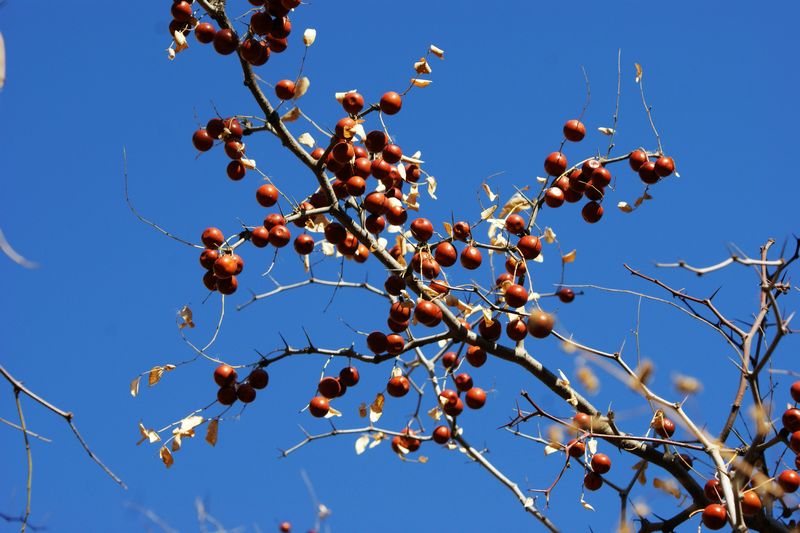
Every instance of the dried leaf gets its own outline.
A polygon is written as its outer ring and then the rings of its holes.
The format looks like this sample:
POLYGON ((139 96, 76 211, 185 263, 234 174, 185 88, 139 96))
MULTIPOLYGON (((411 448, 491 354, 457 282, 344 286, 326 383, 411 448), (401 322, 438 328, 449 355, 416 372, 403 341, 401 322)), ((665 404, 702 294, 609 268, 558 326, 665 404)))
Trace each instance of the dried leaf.
POLYGON ((435 194, 437 186, 436 180, 433 176, 429 176, 426 181, 427 181, 427 191, 429 195, 432 199, 436 200, 437 198, 435 194))
POLYGON ((174 460, 171 452, 166 446, 162 446, 159 453, 161 459, 167 468, 169 468, 174 464, 174 460))
POLYGON ((422 456, 422 455, 418 457, 418 462, 422 464, 426 464, 429 460, 430 459, 426 456, 422 456))
POLYGON ((218 430, 219 422, 216 418, 209 421, 206 432, 205 441, 212 446, 212 447, 216 445, 218 438, 218 430))
POLYGON ((256 169, 256 160, 242 157, 239 160, 243 166, 248 169, 252 170, 256 169))
POLYGON ((359 405, 358 412, 359 410, 359 416, 364 419, 367 415, 367 408, 366 404, 363 402, 359 405))
POLYGON ((329 409, 327 413, 324 418, 341 417, 342 413, 336 409, 332 407, 329 407, 329 409))
POLYGON ((415 71, 419 74, 431 74, 432 70, 425 57, 419 59, 419 61, 414 64, 415 71))
POLYGON ((636 74, 635 83, 640 83, 643 73, 643 71, 641 65, 637 63, 635 63, 636 74))
POLYGON ((595 511, 594 507, 581 498, 580 502, 584 509, 592 511, 595 511))
POLYGON ((172 440, 171 449, 172 452, 176 452, 180 450, 181 448, 182 443, 182 439, 180 434, 176 434, 172 440))
POLYGON ((635 209, 626 202, 624 201, 620 201, 619 203, 618 201, 617 207, 622 211, 626 213, 630 213, 635 209))
MULTIPOLYGON (((530 209, 531 204, 520 192, 516 192, 503 206, 497 218, 505 219, 508 214, 530 209)), ((530 187, 526 186, 521 189, 522 192, 526 191, 530 187)))
POLYGON ((574 248, 573 250, 566 254, 562 256, 562 263, 566 264, 574 262, 576 257, 576 251, 574 248))
POLYGON ((294 107, 288 111, 283 115, 281 117, 281 121, 286 122, 291 122, 295 121, 301 117, 301 113, 298 107, 294 107))
POLYGON ((167 51, 169 60, 174 60, 176 55, 175 50, 171 47, 170 47, 165 51, 167 51))
POLYGON ((487 196, 488 197, 490 202, 494 202, 497 197, 498 196, 494 193, 486 182, 482 182, 482 187, 487 196))
POLYGON ((593 456, 597 453, 597 446, 598 444, 596 439, 592 438, 590 438, 587 442, 587 448, 589 452, 589 454, 593 456))
POLYGON ((673 382, 676 389, 683 394, 696 394, 702 390, 702 383, 696 378, 690 376, 680 375, 675 375, 673 378, 673 382))
POLYGON ((427 412, 428 416, 429 416, 436 421, 440 421, 442 414, 442 412, 437 405, 427 412))
POLYGON ((298 100, 300 98, 305 95, 310 86, 310 82, 309 78, 304 76, 299 79, 296 83, 295 88, 295 92, 293 98, 294 100, 298 100))
POLYGON ((381 432, 378 432, 373 435, 373 440, 370 444, 368 448, 371 449, 380 444, 385 438, 385 434, 381 432))
POLYGON ((412 78, 411 83, 416 87, 424 88, 425 87, 429 86, 432 82, 432 80, 428 80, 416 78, 412 78))
POLYGON ((598 127, 598 131, 605 135, 609 136, 613 135, 616 131, 612 128, 604 127, 598 127))
POLYGON ((202 416, 196 415, 190 416, 181 420, 180 429, 181 432, 187 432, 193 429, 203 423, 205 419, 202 416))
POLYGON ((653 486, 673 496, 677 499, 680 499, 681 495, 681 491, 680 490, 672 479, 663 480, 659 478, 653 478, 653 486))
POLYGON ((303 132, 297 139, 299 144, 312 148, 316 145, 314 138, 307 132, 303 132))
POLYGON ((160 380, 164 372, 164 368, 160 366, 154 366, 150 371, 148 377, 148 385, 151 387, 157 384, 160 380))
POLYGON ((335 98, 340 104, 342 103, 345 96, 350 93, 357 92, 357 91, 358 90, 354 89, 352 90, 341 92, 336 92, 335 94, 335 98))
POLYGON ((143 437, 137 442, 137 446, 146 440, 148 440, 150 444, 161 440, 160 436, 156 431, 152 429, 148 429, 140 422, 138 426, 140 433, 143 437))
POLYGON ((132 397, 136 397, 138 395, 141 376, 137 376, 130 384, 130 393, 132 397))
POLYGON ((369 417, 372 424, 378 421, 382 415, 385 398, 383 394, 379 392, 374 400, 370 406, 370 410, 369 417))
POLYGON ((327 241, 323 241, 321 244, 321 248, 324 255, 327 256, 331 256, 335 255, 336 251, 336 250, 335 246, 327 241))
POLYGON ((304 31, 303 36, 303 41, 305 46, 308 47, 312 45, 315 41, 317 33, 315 29, 309 28, 304 31))
POLYGON ((598 378, 591 369, 589 366, 580 366, 576 372, 578 380, 587 391, 590 394, 596 394, 599 388, 600 383, 598 378))
POLYGON ((192 320, 193 316, 192 311, 188 305, 184 305, 177 314, 180 320, 179 325, 179 329, 182 329, 186 327, 192 328, 196 327, 192 320))
POLYGON ((443 59, 444 57, 444 51, 436 46, 432 44, 431 44, 429 48, 430 53, 431 53, 437 56, 438 58, 443 59))
POLYGON ((547 456, 556 452, 560 451, 560 449, 547 444, 544 448, 544 455, 547 456))
POLYGON ((556 235, 552 228, 548 227, 546 227, 543 234, 543 239, 549 244, 551 244, 556 241, 556 235))
POLYGON ((481 220, 486 220, 497 210, 498 206, 496 205, 492 205, 482 211, 480 216, 481 220))
POLYGON ((355 445, 355 450, 357 455, 361 455, 366 449, 370 441, 370 436, 367 434, 363 434, 356 440, 355 445))

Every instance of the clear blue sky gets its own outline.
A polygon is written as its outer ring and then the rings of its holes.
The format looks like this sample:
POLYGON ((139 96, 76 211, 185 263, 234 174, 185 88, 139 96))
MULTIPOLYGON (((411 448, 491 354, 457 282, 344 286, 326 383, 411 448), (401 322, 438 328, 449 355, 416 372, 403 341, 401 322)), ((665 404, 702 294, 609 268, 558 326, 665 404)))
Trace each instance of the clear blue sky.
MULTIPOLYGON (((127 383, 150 366, 185 360, 193 355, 179 338, 173 316, 186 303, 193 307, 198 328, 190 333, 199 343, 209 338, 219 309, 217 297, 206 302, 195 251, 159 235, 132 217, 123 200, 122 149, 127 147, 131 194, 140 212, 193 241, 208 224, 234 232, 240 219, 255 225, 265 213, 252 199, 258 182, 253 173, 237 184, 225 178, 226 159, 219 149, 197 158, 190 141, 194 129, 213 115, 212 103, 225 115, 257 112, 240 81, 237 62, 195 42, 173 62, 167 61, 169 2, 100 3, 80 1, 55 11, 20 0, 9 0, 0 7, 0 27, 7 47, 7 83, 0 95, 0 175, 4 180, 0 226, 16 249, 42 266, 26 271, 0 256, 2 364, 53 402, 77 413, 76 421, 93 448, 131 487, 124 493, 91 464, 61 422, 26 402, 29 427, 54 439, 52 445, 34 441, 33 522, 54 531, 138 531, 151 526, 123 502, 147 506, 180 531, 196 530, 193 499, 203 497, 212 513, 227 526, 276 531, 278 520, 291 520, 301 532, 311 526, 313 511, 299 472, 307 469, 321 500, 332 509, 331 531, 485 530, 525 531, 537 528, 506 490, 459 454, 424 445, 429 464, 401 464, 385 444, 356 458, 351 436, 316 443, 281 461, 276 450, 302 439, 297 423, 316 433, 327 425, 297 412, 313 393, 323 359, 292 360, 271 368, 271 385, 238 421, 224 422, 215 450, 200 440, 188 441, 168 472, 158 460, 156 447, 136 446, 138 422, 161 427, 213 399, 212 364, 189 364, 132 400, 127 383)), ((797 230, 794 164, 798 76, 793 36, 798 7, 788 2, 778 10, 718 2, 674 2, 656 9, 634 2, 573 2, 543 7, 534 2, 357 2, 314 2, 297 10, 289 51, 258 70, 270 82, 296 75, 303 27, 319 31, 306 66, 312 88, 300 103, 308 114, 329 127, 342 115, 332 93, 356 88, 374 102, 384 91, 405 88, 414 62, 433 42, 446 51, 446 61, 433 61, 432 86, 412 93, 389 125, 407 151, 422 150, 427 170, 439 179, 438 203, 425 199, 424 212, 432 218, 477 217, 480 181, 493 173, 492 187, 508 197, 517 185, 533 184, 545 156, 559 145, 561 124, 579 112, 584 100, 583 64, 591 80, 592 102, 585 119, 590 132, 583 144, 568 147, 570 158, 586 157, 607 145, 597 126, 610 126, 614 106, 617 49, 623 52, 623 89, 617 150, 655 146, 634 83, 633 62, 643 64, 647 93, 666 151, 675 158, 681 176, 655 186, 654 200, 632 215, 615 210, 616 201, 633 201, 642 188, 631 170, 617 166, 621 186, 609 196, 601 224, 586 225, 574 204, 541 216, 541 224, 552 226, 566 249, 577 248, 577 261, 569 266, 567 281, 654 291, 624 273, 623 261, 653 272, 652 261, 681 258, 704 265, 724 257, 730 241, 752 254, 770 236, 781 242, 797 230)), ((336 348, 353 337, 339 318, 361 331, 383 328, 384 302, 372 296, 341 293, 325 314, 328 289, 305 289, 228 315, 215 353, 238 364, 280 346, 279 331, 293 344, 303 344, 302 323, 318 344, 336 348)), ((697 323, 654 305, 642 306, 642 351, 656 362, 656 389, 672 395, 671 374, 684 372, 703 378, 705 391, 687 404, 691 414, 718 430, 734 393, 734 369, 722 344, 697 323)), ((561 416, 570 412, 528 376, 498 360, 472 373, 491 394, 486 409, 463 416, 472 444, 490 448, 490 457, 524 488, 548 486, 561 459, 543 456, 541 447, 496 430, 510 416, 520 388, 528 390, 561 416)), ((560 329, 596 345, 615 350, 636 324, 636 299, 592 291, 569 306, 547 303, 558 315, 560 329)), ((579 507, 580 471, 572 468, 548 511, 565 531, 609 531, 616 519, 618 498, 607 490, 589 496, 595 515, 579 507)), ((702 280, 678 272, 664 273, 674 284, 709 294, 721 285, 720 302, 733 316, 746 318, 756 303, 755 277, 740 269, 702 280)), ((270 137, 249 139, 248 152, 286 191, 299 196, 311 186, 311 177, 270 137)), ((15 513, 23 508, 25 472, 21 435, 0 425, 0 451, 3 457, 0 512, 15 513)), ((594 404, 616 408, 625 430, 645 432, 646 407, 595 366, 603 384, 594 404)), ((382 388, 389 369, 363 367, 362 383, 344 398, 340 428, 361 424, 355 409, 382 388)), ((263 293, 271 284, 258 275, 272 253, 248 248, 240 287, 263 293)), ((532 354, 573 376, 577 361, 547 339, 531 345, 532 354)), ((551 247, 535 276, 535 289, 546 293, 557 280, 557 251, 551 247)), ((299 261, 285 248, 274 273, 283 283, 303 279, 299 261)), ((639 494, 667 516, 676 509, 674 499, 649 487, 639 494)), ((385 423, 399 428, 413 401, 388 401, 385 423)), ((382 282, 379 269, 346 263, 346 278, 382 282)), ((631 461, 611 451, 619 483, 627 479, 631 461)), ((15 419, 12 391, 5 386, 0 417, 15 419)), ((796 340, 775 362, 787 369, 796 340)), ((243 0, 230 1, 232 11, 247 9, 243 0)), ((335 276, 337 264, 321 268, 321 274, 335 276)), ((244 301, 246 289, 230 300, 244 301)))

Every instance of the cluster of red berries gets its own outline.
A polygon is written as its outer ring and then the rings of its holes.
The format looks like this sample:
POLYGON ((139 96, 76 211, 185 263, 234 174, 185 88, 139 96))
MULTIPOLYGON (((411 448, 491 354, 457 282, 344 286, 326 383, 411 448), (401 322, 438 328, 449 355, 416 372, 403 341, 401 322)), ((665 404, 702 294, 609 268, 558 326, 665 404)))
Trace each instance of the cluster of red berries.
POLYGON ((315 417, 324 417, 330 412, 330 400, 343 396, 349 387, 354 387, 360 380, 358 369, 352 366, 342 368, 337 377, 323 377, 320 381, 317 388, 319 395, 313 398, 309 403, 309 412, 315 417))
POLYGON ((217 399, 220 404, 227 406, 231 405, 238 400, 244 403, 250 403, 254 401, 256 397, 256 390, 260 390, 267 387, 269 380, 269 374, 262 368, 256 368, 252 370, 244 381, 238 382, 236 369, 226 364, 221 364, 214 370, 214 381, 220 387, 217 393, 217 399))
POLYGON ((245 146, 242 141, 243 129, 239 121, 235 118, 213 118, 207 122, 206 127, 198 129, 193 133, 192 142, 195 148, 203 153, 212 149, 216 140, 222 141, 225 153, 231 160, 226 169, 227 174, 230 179, 236 181, 243 179, 246 173, 247 168, 242 160, 245 155, 245 146))
MULTIPOLYGON (((778 477, 778 483, 785 492, 796 492, 800 486, 800 474, 796 471, 800 469, 800 409, 793 407, 784 412, 782 416, 782 424, 786 432, 789 432, 789 448, 796 454, 794 460, 795 470, 784 470, 778 477)), ((792 399, 796 402, 800 402, 800 381, 796 381, 791 385, 790 392, 792 399)))
MULTIPOLYGON (((567 174, 568 162, 564 152, 557 151, 549 154, 544 161, 544 168, 547 175, 556 177, 552 186, 545 191, 544 201, 549 207, 558 208, 565 202, 574 203, 579 201, 585 196, 589 201, 582 209, 582 216, 587 223, 594 223, 599 221, 603 214, 602 200, 605 194, 606 187, 611 183, 612 175, 601 159, 588 159, 578 168, 573 168, 567 174)), ((630 153, 628 157, 631 168, 639 174, 641 180, 648 185, 657 183, 660 179, 668 176, 674 172, 674 163, 671 157, 661 155, 654 161, 650 161, 646 151, 639 149, 630 153)), ((586 131, 585 127, 580 121, 572 119, 566 122, 563 128, 565 139, 577 143, 584 138, 586 131)))
POLYGON ((221 229, 210 227, 204 230, 201 236, 205 249, 201 252, 199 260, 202 267, 207 270, 203 277, 203 283, 211 291, 217 291, 225 295, 233 294, 238 288, 237 276, 243 271, 244 263, 243 259, 231 249, 222 247, 227 243, 221 229))
POLYGON ((251 17, 248 33, 242 43, 236 32, 229 28, 218 29, 210 22, 198 22, 193 15, 192 4, 194 0, 175 0, 171 8, 173 19, 169 25, 170 35, 178 32, 186 36, 193 30, 198 43, 206 44, 213 43, 214 50, 223 55, 230 55, 238 50, 242 58, 253 66, 261 66, 267 62, 271 53, 280 53, 286 50, 288 45, 287 39, 292 28, 288 15, 289 11, 299 6, 300 0, 248 0, 252 5, 265 8, 255 11, 251 17))

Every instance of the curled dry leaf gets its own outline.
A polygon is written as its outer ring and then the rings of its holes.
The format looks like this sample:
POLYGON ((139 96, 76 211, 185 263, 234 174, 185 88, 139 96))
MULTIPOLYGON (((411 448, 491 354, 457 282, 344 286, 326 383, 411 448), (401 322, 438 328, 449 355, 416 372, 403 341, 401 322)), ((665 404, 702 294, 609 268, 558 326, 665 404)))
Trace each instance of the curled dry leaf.
POLYGON ((315 41, 317 33, 315 29, 309 28, 304 31, 303 36, 303 41, 305 46, 308 47, 312 45, 315 41))
POLYGON ((283 115, 281 117, 281 121, 286 122, 291 122, 295 121, 301 117, 301 112, 298 107, 294 107, 288 111, 283 115))
POLYGON ((166 446, 162 446, 159 453, 161 459, 167 468, 169 468, 174 464, 174 460, 171 452, 166 446))
POLYGON ((626 202, 624 201, 620 201, 619 203, 618 201, 617 207, 622 211, 626 213, 630 213, 635 209, 626 202))
POLYGON ((597 453, 597 448, 598 444, 596 439, 592 438, 590 438, 587 442, 587 448, 589 452, 589 454, 593 456, 597 453))
POLYGON ((370 406, 369 418, 371 423, 374 423, 378 421, 382 415, 385 398, 383 394, 379 392, 374 400, 370 406))
POLYGON ((297 139, 299 144, 312 148, 316 145, 314 138, 307 132, 303 132, 297 139))
POLYGON ((178 325, 181 330, 185 327, 193 328, 196 326, 193 322, 193 314, 191 309, 188 305, 185 305, 179 310, 178 315, 179 321, 178 325))
POLYGON ((573 250, 566 254, 562 256, 562 263, 566 264, 574 262, 576 257, 576 251, 574 248, 573 250))
POLYGON ((490 202, 494 202, 497 197, 498 196, 494 193, 486 182, 482 182, 482 187, 487 196, 488 197, 490 202))
POLYGON ((205 439, 206 442, 213 447, 216 445, 218 438, 218 432, 219 420, 215 418, 209 421, 206 432, 205 439))
POLYGON ((418 462, 422 464, 426 464, 429 460, 430 459, 426 456, 419 456, 418 458, 418 462))
POLYGON ((175 50, 171 47, 166 50, 168 54, 168 59, 170 60, 174 60, 176 55, 175 50))
POLYGON ((546 227, 543 234, 542 238, 544 239, 546 243, 551 244, 555 242, 556 240, 556 234, 551 227, 546 227))
POLYGON ((324 418, 341 417, 342 413, 336 409, 332 407, 329 407, 328 413, 326 414, 324 418))
POLYGON ((175 53, 177 53, 189 47, 186 39, 182 32, 175 31, 173 34, 173 38, 175 45, 175 53))
POLYGON ((336 92, 335 94, 335 98, 340 104, 342 103, 345 96, 350 93, 357 92, 357 91, 358 90, 354 89, 352 90, 341 92, 336 92))
POLYGON ((380 444, 386 437, 385 433, 380 432, 376 432, 373 436, 373 440, 367 448, 371 449, 380 444))
POLYGON ((578 380, 587 391, 590 394, 596 394, 599 388, 600 383, 598 378, 591 369, 589 366, 580 366, 577 370, 576 374, 578 380))
POLYGON ((358 412, 359 410, 359 416, 364 419, 367 415, 367 408, 366 404, 363 402, 359 405, 358 412))
POLYGON ((157 442, 161 440, 160 436, 156 431, 152 429, 148 429, 140 422, 138 426, 140 433, 142 437, 136 444, 139 445, 146 440, 147 440, 151 443, 157 442))
POLYGON ((639 84, 642 78, 643 72, 641 65, 637 63, 635 63, 636 74, 635 83, 639 84))
POLYGON ((481 211, 480 218, 482 220, 486 220, 491 217, 493 213, 497 210, 498 206, 497 205, 493 205, 481 211))
POLYGON ((435 194, 437 186, 437 181, 433 176, 429 176, 426 181, 427 181, 427 191, 429 195, 434 201, 438 198, 435 194))
POLYGON ((253 170, 256 168, 256 162, 254 159, 250 159, 242 157, 240 161, 244 167, 248 169, 253 170))
POLYGON ((432 70, 425 57, 419 59, 419 61, 414 64, 415 71, 419 74, 431 74, 432 70))
POLYGON ((681 495, 681 491, 680 490, 672 479, 663 480, 659 478, 653 478, 653 486, 658 489, 664 492, 673 496, 677 499, 680 499, 681 495))
POLYGON ((164 368, 160 366, 156 366, 151 369, 148 376, 148 385, 151 387, 157 384, 160 380, 164 372, 164 368))
POLYGON ((592 511, 595 511, 594 507, 588 503, 582 498, 581 498, 580 502, 584 509, 592 511))
POLYGON ((416 78, 412 78, 411 83, 416 87, 424 88, 425 87, 429 86, 432 82, 432 80, 428 80, 416 78))
POLYGON ((525 198, 521 193, 528 190, 530 188, 526 186, 519 190, 522 192, 516 192, 503 206, 497 218, 504 219, 509 214, 529 209, 531 205, 530 201, 525 198))
POLYGON ((442 412, 437 405, 427 412, 428 416, 429 416, 436 421, 440 421, 442 414, 442 412))
POLYGON ((355 445, 355 450, 357 455, 363 454, 366 449, 370 441, 370 436, 367 434, 363 434, 356 440, 355 445))
POLYGON ((300 98, 305 95, 310 86, 310 79, 304 76, 299 79, 296 83, 295 88, 295 92, 293 98, 294 100, 298 100, 300 98))
POLYGON ((442 59, 444 58, 444 51, 436 46, 432 44, 431 44, 429 48, 429 52, 433 54, 439 58, 442 59))
POLYGON ((560 448, 554 447, 553 446, 548 444, 544 448, 544 455, 547 456, 557 452, 560 451, 560 448))
POLYGON ((132 396, 132 397, 136 397, 138 395, 140 380, 141 380, 141 376, 137 376, 134 380, 131 381, 130 386, 130 392, 132 396))
POLYGON ((609 136, 615 134, 615 130, 613 128, 605 127, 598 127, 598 131, 603 134, 609 136))

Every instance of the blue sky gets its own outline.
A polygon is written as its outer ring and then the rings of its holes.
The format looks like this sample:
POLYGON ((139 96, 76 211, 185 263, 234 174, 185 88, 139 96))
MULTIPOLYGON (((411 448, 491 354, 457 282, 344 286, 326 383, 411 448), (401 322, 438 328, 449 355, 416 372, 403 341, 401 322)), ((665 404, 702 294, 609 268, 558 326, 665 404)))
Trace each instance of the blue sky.
MULTIPOLYGON (((0 227, 17 250, 42 266, 28 271, 0 257, 3 302, 1 364, 53 402, 76 413, 76 422, 94 449, 131 487, 123 493, 88 461, 64 425, 27 402, 29 427, 55 440, 52 444, 34 442, 33 522, 54 531, 140 531, 148 524, 124 502, 147 506, 178 530, 195 531, 194 498, 205 498, 210 511, 227 526, 274 531, 281 519, 310 528, 313 510, 299 472, 305 468, 332 514, 331 531, 432 530, 446 525, 457 531, 528 530, 533 526, 509 492, 458 453, 425 446, 428 464, 401 464, 385 444, 357 458, 351 436, 316 443, 281 461, 276 452, 303 438, 298 423, 315 433, 327 425, 298 412, 314 391, 323 359, 293 360, 271 368, 271 385, 239 419, 223 422, 216 449, 197 439, 187 442, 168 472, 158 460, 156 447, 136 446, 138 421, 159 428, 212 401, 211 363, 185 365, 133 400, 127 390, 131 378, 150 367, 191 358, 174 325, 175 312, 188 303, 199 327, 189 334, 199 343, 209 338, 220 308, 217 297, 206 299, 195 251, 157 234, 131 216, 123 200, 122 150, 127 149, 132 199, 141 212, 177 234, 195 241, 207 225, 235 232, 240 222, 259 223, 265 211, 252 200, 258 181, 253 173, 235 184, 225 177, 226 159, 219 149, 197 158, 190 135, 218 109, 225 115, 257 112, 241 84, 237 62, 195 42, 173 62, 167 61, 169 2, 120 3, 109 6, 81 0, 69 9, 41 11, 20 0, 7 0, 0 9, 0 24, 7 50, 7 82, 0 95, 0 173, 4 181, 0 227)), ((553 227, 565 249, 578 249, 566 281, 658 292, 626 274, 624 262, 653 273, 653 262, 680 258, 703 265, 724 258, 730 242, 753 254, 768 237, 781 242, 798 231, 793 162, 797 76, 792 36, 798 8, 788 2, 779 12, 720 2, 672 2, 668 9, 649 10, 634 2, 578 2, 543 7, 531 2, 506 2, 487 10, 488 2, 362 2, 305 4, 295 13, 289 51, 258 70, 269 83, 296 75, 303 27, 315 27, 319 33, 305 66, 312 85, 300 106, 318 122, 330 127, 343 115, 333 92, 356 88, 371 101, 407 85, 412 65, 433 42, 446 51, 445 61, 432 61, 434 84, 411 93, 388 125, 407 153, 419 149, 439 184, 437 203, 424 198, 423 213, 430 218, 476 218, 482 180, 506 197, 518 186, 534 185, 545 155, 558 148, 562 123, 578 114, 586 96, 580 66, 588 71, 592 93, 586 141, 567 147, 571 161, 605 149, 607 141, 595 128, 611 125, 616 89, 617 49, 622 49, 623 80, 617 153, 655 145, 634 81, 633 63, 642 63, 647 96, 666 152, 674 157, 680 174, 653 188, 654 199, 631 215, 614 209, 617 201, 634 202, 642 187, 630 169, 618 165, 619 188, 606 199, 606 215, 598 225, 585 225, 575 205, 544 212, 539 223, 553 227)), ((307 288, 228 314, 215 349, 220 357, 243 364, 280 345, 278 331, 296 346, 303 343, 302 323, 318 344, 336 348, 354 339, 350 326, 367 331, 383 327, 384 303, 374 296, 341 292, 325 313, 330 289, 307 288)), ((734 393, 736 372, 722 343, 700 325, 661 306, 644 304, 641 311, 642 352, 656 363, 656 389, 672 395, 671 375, 684 372, 704 379, 704 391, 686 407, 710 428, 720 428, 734 393)), ((517 368, 492 360, 472 375, 491 393, 487 407, 463 416, 472 445, 489 447, 491 458, 524 488, 548 486, 560 462, 536 446, 495 429, 510 417, 519 389, 527 389, 560 416, 570 411, 517 368)), ((636 325, 637 300, 592 290, 568 306, 548 302, 562 329, 599 346, 615 350, 636 325)), ((606 490, 590 496, 594 514, 579 507, 580 472, 572 468, 548 511, 565 531, 607 531, 617 516, 617 497, 606 490)), ((722 286, 718 302, 735 317, 747 318, 757 302, 755 277, 743 268, 701 279, 679 272, 658 272, 675 285, 707 295, 722 286)), ((287 193, 307 194, 312 178, 270 137, 248 139, 248 151, 287 193)), ((5 458, 0 494, 0 512, 15 513, 24 504, 24 457, 20 434, 2 425, 0 447, 5 458)), ((603 384, 594 404, 614 407, 630 432, 647 430, 645 405, 595 366, 603 384)), ((340 428, 358 425, 357 406, 383 387, 389 368, 362 368, 362 383, 344 398, 340 428)), ((272 286, 258 274, 272 252, 247 249, 241 286, 261 293, 272 286)), ((577 363, 551 339, 530 344, 533 355, 573 376, 577 363)), ((558 252, 550 246, 534 277, 535 290, 546 293, 558 279, 558 252)), ((300 261, 285 248, 274 273, 282 283, 303 279, 300 261)), ((346 278, 381 283, 384 277, 376 267, 346 263, 346 278)), ((414 403, 410 398, 389 402, 385 422, 399 427, 414 403)), ((672 498, 649 487, 639 494, 667 515, 676 509, 672 498)), ((631 461, 612 451, 620 483, 627 478, 631 461)), ((16 418, 10 388, 0 404, 0 417, 16 418)), ((791 369, 787 354, 798 347, 791 338, 774 364, 791 369)), ((338 262, 319 266, 320 277, 336 276, 338 262)), ((246 1, 230 0, 232 13, 246 11, 246 1)), ((229 303, 241 303, 248 295, 242 289, 229 303)))

